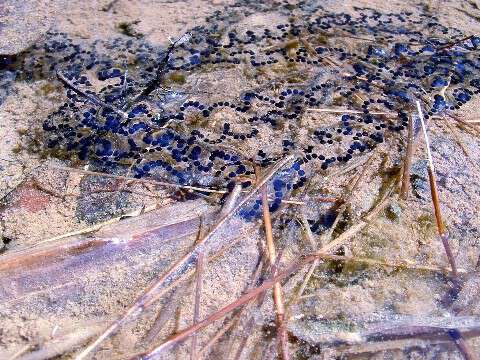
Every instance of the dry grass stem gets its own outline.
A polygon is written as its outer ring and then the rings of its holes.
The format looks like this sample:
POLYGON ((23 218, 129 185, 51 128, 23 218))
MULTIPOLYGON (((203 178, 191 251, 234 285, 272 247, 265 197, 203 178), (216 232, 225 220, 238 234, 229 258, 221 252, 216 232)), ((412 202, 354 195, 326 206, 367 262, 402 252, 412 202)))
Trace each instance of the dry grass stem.
MULTIPOLYGON (((195 294, 194 309, 193 324, 198 323, 200 316, 200 309, 202 286, 202 279, 204 264, 204 254, 201 250, 198 255, 197 261, 196 272, 196 283, 195 294)), ((199 359, 197 352, 197 339, 196 334, 193 334, 192 339, 191 348, 190 359, 193 360, 199 359)))
POLYGON ((388 204, 389 204, 391 195, 394 189, 392 186, 384 195, 373 209, 372 209, 365 215, 359 221, 333 240, 327 244, 324 245, 315 253, 320 255, 329 252, 337 250, 341 246, 345 244, 347 240, 351 239, 355 235, 369 225, 388 204))
MULTIPOLYGON (((254 314, 248 314, 250 315, 243 328, 241 339, 234 357, 231 359, 236 360, 240 360, 241 356, 249 338, 253 332, 254 328, 256 324, 256 319, 254 314)), ((276 263, 272 266, 273 265, 268 265, 265 277, 272 276, 276 273, 281 259, 283 254, 283 249, 277 256, 276 263)), ((256 298, 256 309, 260 310, 265 300, 266 296, 266 292, 261 292, 256 298)), ((229 353, 233 353, 232 346, 228 352, 229 353)), ((268 254, 264 253, 263 257, 267 258, 268 254)), ((274 342, 274 343, 278 344, 278 341, 274 342)))
MULTIPOLYGON (((222 195, 230 192, 227 190, 222 190, 214 189, 203 187, 198 187, 194 186, 182 185, 160 181, 152 179, 139 179, 131 177, 87 170, 67 167, 57 166, 50 166, 53 168, 58 170, 74 172, 83 174, 88 175, 96 176, 100 176, 108 178, 113 178, 125 180, 128 180, 128 182, 134 182, 139 183, 156 185, 160 186, 194 191, 206 193, 220 194, 222 195)), ((295 200, 282 200, 282 203, 296 205, 304 205, 306 202, 295 200)), ((334 202, 337 200, 334 198, 326 197, 322 197, 315 200, 323 202, 334 202)), ((248 190, 242 190, 242 193, 248 193, 248 190)))
POLYGON ((305 276, 300 287, 299 288, 291 298, 287 304, 287 308, 288 318, 290 317, 290 311, 291 307, 297 303, 301 299, 304 292, 315 270, 319 264, 320 263, 320 259, 315 259, 313 263, 311 264, 310 265, 306 275, 305 276))
MULTIPOLYGON (((385 207, 388 204, 390 195, 393 191, 392 187, 373 209, 368 212, 359 222, 351 227, 332 241, 328 243, 321 243, 320 249, 315 252, 319 257, 311 264, 299 288, 291 298, 288 303, 288 309, 297 302, 303 294, 308 284, 308 283, 320 261, 321 256, 329 251, 333 251, 340 247, 347 239, 351 238, 366 227, 385 207)), ((360 178, 363 176, 364 172, 361 172, 351 188, 354 189, 359 183, 360 178)), ((305 218, 302 222, 308 226, 308 223, 305 218)), ((301 228, 305 229, 305 225, 301 228)), ((369 161, 373 158, 371 157, 368 161, 369 161)))
POLYGON ((318 251, 312 254, 304 256, 302 260, 289 264, 286 269, 278 273, 273 277, 262 284, 243 295, 235 301, 227 305, 198 323, 191 326, 170 337, 169 339, 156 347, 145 353, 134 355, 131 359, 139 359, 146 358, 158 355, 167 349, 179 343, 196 332, 212 323, 261 294, 263 292, 273 287, 274 284, 284 279, 329 251, 333 251, 336 249, 369 224, 388 203, 387 201, 393 189, 392 189, 364 218, 361 222, 352 227, 330 243, 323 247, 318 251))
POLYGON ((132 357, 131 360, 137 360, 159 355, 170 347, 174 346, 198 331, 209 325, 239 307, 271 288, 278 282, 284 279, 297 271, 301 268, 311 263, 327 252, 334 251, 349 240, 360 231, 368 225, 389 202, 390 195, 393 191, 393 186, 384 196, 375 207, 366 214, 363 219, 343 233, 334 240, 316 252, 305 256, 299 261, 288 264, 285 270, 279 272, 269 280, 266 281, 261 285, 251 290, 233 302, 227 305, 198 323, 190 326, 172 336, 164 342, 144 353, 138 354, 132 357))
POLYGON ((79 95, 85 98, 93 104, 106 108, 111 110, 122 117, 123 119, 128 120, 128 114, 105 102, 96 96, 85 92, 81 90, 77 87, 59 71, 57 71, 57 77, 64 85, 72 90, 79 95))
POLYGON ((249 201, 253 198, 256 193, 266 184, 275 173, 293 160, 294 156, 290 155, 275 164, 266 176, 260 180, 258 184, 227 214, 218 221, 213 227, 197 244, 191 252, 186 255, 177 262, 164 274, 151 284, 123 314, 115 321, 96 339, 79 354, 74 358, 77 360, 85 359, 102 343, 112 335, 125 323, 130 320, 137 318, 145 309, 158 300, 158 294, 159 290, 184 275, 189 269, 191 263, 197 260, 199 251, 203 251, 209 244, 215 233, 241 208, 249 201))
POLYGON ((475 157, 470 155, 470 153, 463 141, 457 129, 444 118, 444 122, 445 126, 449 129, 454 139, 461 149, 462 151, 465 155, 470 164, 478 170, 480 169, 479 166, 475 160, 475 157))
POLYGON ((406 153, 404 162, 403 166, 402 181, 400 196, 402 199, 407 200, 409 195, 410 173, 411 166, 414 149, 414 141, 413 120, 411 115, 408 120, 408 136, 406 153))
MULTIPOLYGON (((228 214, 234 208, 237 201, 241 193, 242 189, 242 185, 236 183, 232 191, 228 196, 219 214, 219 217, 222 217, 228 214)), ((203 353, 219 338, 232 326, 236 323, 233 321, 226 326, 219 330, 219 331, 200 352, 196 352, 196 334, 193 335, 192 339, 192 343, 191 358, 192 360, 201 358, 203 353), (224 329, 224 332, 221 330, 224 329)), ((196 296, 195 309, 194 324, 199 321, 199 306, 200 302, 201 276, 198 276, 197 277, 197 291, 196 296)), ((204 260, 203 257, 203 253, 200 253, 197 263, 197 274, 201 275, 201 271, 203 267, 204 260)))
POLYGON ((465 339, 463 337, 461 332, 457 329, 449 329, 448 333, 452 340, 454 342, 458 349, 462 354, 465 359, 466 360, 477 360, 480 358, 475 354, 473 353, 465 339))
POLYGON ((227 314, 233 311, 239 307, 245 304, 265 291, 273 287, 275 284, 293 273, 303 266, 313 261, 316 257, 316 255, 305 256, 303 260, 293 263, 283 271, 279 273, 271 279, 266 281, 261 285, 255 288, 243 295, 235 301, 227 305, 216 312, 208 316, 203 320, 183 330, 172 336, 167 340, 149 351, 148 352, 136 355, 130 359, 141 359, 156 356, 163 352, 167 349, 179 343, 196 332, 216 321, 220 319, 227 314))
MULTIPOLYGON (((208 257, 207 262, 213 261, 218 259, 240 242, 240 241, 244 239, 243 235, 236 237, 230 242, 225 246, 220 249, 208 257)), ((184 276, 177 279, 173 281, 159 292, 158 297, 165 295, 169 291, 180 285, 182 281, 184 281, 191 278, 195 273, 194 269, 191 269, 185 273, 184 276)), ((256 223, 250 230, 247 235, 251 235, 254 231, 257 232, 260 225, 260 223, 256 223)))
POLYGON ((470 39, 471 39, 475 36, 473 35, 469 35, 471 36, 467 36, 455 41, 445 45, 437 49, 437 51, 444 50, 448 49, 454 46, 469 40, 470 39))
MULTIPOLYGON (((300 286, 297 291, 293 294, 288 302, 287 306, 287 310, 288 318, 290 317, 289 313, 292 305, 296 304, 304 292, 312 276, 320 261, 319 259, 316 259, 310 266, 300 286)), ((311 231, 310 226, 304 212, 302 207, 302 211, 300 212, 299 221, 302 226, 302 230, 312 250, 316 251, 318 247, 322 247, 322 244, 319 240, 318 246, 311 231)))
POLYGON ((439 200, 434 167, 433 160, 430 148, 429 138, 427 132, 422 110, 419 102, 417 99, 416 103, 419 116, 425 141, 428 163, 428 171, 431 194, 438 232, 440 236, 449 262, 452 269, 452 274, 455 279, 457 279, 458 275, 454 257, 448 241, 448 235, 443 220, 439 200))
POLYGON ((56 358, 70 351, 90 339, 102 329, 102 325, 99 321, 94 323, 91 323, 86 326, 75 331, 53 337, 41 343, 28 345, 21 349, 7 360, 40 360, 56 358), (32 351, 27 354, 25 353, 28 351, 32 351))
POLYGON ((480 136, 480 129, 475 125, 477 124, 461 119, 460 117, 453 114, 448 114, 448 116, 454 120, 458 125, 460 127, 464 130, 476 136, 480 136))
MULTIPOLYGON (((376 334, 377 336, 367 336, 367 342, 358 344, 339 346, 334 349, 336 355, 345 357, 351 355, 355 357, 362 354, 371 355, 390 350, 404 350, 413 346, 424 347, 427 340, 429 346, 436 344, 441 344, 453 348, 457 344, 451 344, 451 337, 448 333, 450 329, 433 327, 419 326, 404 326, 396 329, 387 329, 385 333, 376 334)), ((478 337, 480 334, 480 329, 474 327, 470 328, 462 329, 462 338, 467 338, 478 337)))
POLYGON ((146 207, 142 207, 125 214, 94 225, 89 227, 57 236, 40 241, 36 244, 38 245, 58 240, 73 236, 91 233, 97 231, 106 226, 114 223, 118 222, 123 219, 137 216, 157 209, 157 204, 146 207))
POLYGON ((161 308, 154 320, 143 341, 145 345, 151 344, 156 338, 158 334, 166 323, 172 319, 171 314, 176 312, 179 305, 177 299, 182 297, 186 295, 187 291, 187 286, 182 284, 172 291, 172 292, 165 301, 165 305, 161 308))
MULTIPOLYGON (((273 291, 273 296, 276 312, 277 335, 278 347, 281 359, 285 360, 289 360, 288 339, 287 329, 285 323, 285 307, 283 301, 283 291, 280 283, 275 283, 273 291)), ((268 258, 271 266, 274 266, 276 262, 276 251, 273 236, 272 226, 268 200, 268 191, 267 184, 265 184, 260 191, 261 193, 263 218, 266 238, 266 243, 268 254, 268 258)), ((258 182, 261 178, 260 167, 256 167, 255 169, 257 180, 258 182)))
MULTIPOLYGON (((192 269, 184 274, 184 278, 180 278, 174 281, 164 288, 157 296, 162 296, 171 290, 177 287, 176 291, 172 293, 170 297, 166 302, 166 304, 157 317, 144 342, 148 344, 153 341, 156 335, 161 329, 164 324, 171 319, 170 314, 176 311, 178 307, 178 302, 175 300, 183 297, 187 289, 187 285, 183 286, 180 282, 189 279, 194 276, 196 270, 192 269), (148 336, 153 332, 153 336, 148 336)), ((233 247, 240 242, 243 238, 242 236, 238 236, 226 246, 209 256, 206 262, 210 262, 216 260, 221 257, 233 247)), ((198 356, 204 356, 208 343, 200 352, 198 356)), ((252 231, 258 227, 258 225, 253 227, 252 231)), ((195 241, 198 242, 199 238, 195 241)))
POLYGON ((376 154, 377 153, 373 153, 368 159, 365 163, 360 172, 352 181, 349 181, 344 195, 343 196, 343 204, 338 208, 336 216, 334 221, 332 225, 325 233, 321 235, 320 240, 320 244, 327 244, 330 240, 339 222, 350 203, 350 199, 353 194, 358 188, 361 182, 361 180, 365 175, 371 164, 376 154))
POLYGON ((328 180, 334 179, 351 171, 366 163, 367 160, 368 162, 368 158, 362 157, 357 160, 352 162, 350 165, 342 166, 342 168, 326 176, 325 177, 325 181, 330 181, 328 180))
MULTIPOLYGON (((200 313, 201 296, 202 288, 202 279, 203 271, 205 264, 205 257, 204 250, 200 250, 198 254, 196 265, 196 273, 195 271, 196 280, 194 304, 193 325, 199 321, 200 313)), ((199 359, 197 352, 197 337, 195 333, 192 337, 190 356, 190 359, 193 360, 199 359)), ((200 224, 198 233, 197 238, 195 241, 194 246, 198 243, 203 236, 202 226, 203 220, 200 224)), ((234 198, 238 196, 237 192, 230 194, 229 199, 234 198)), ((224 206, 220 212, 220 217, 225 215, 229 212, 227 211, 222 214, 222 210, 225 208, 224 206)), ((231 205, 232 202, 226 202, 231 205)))
POLYGON ((313 251, 315 251, 316 250, 318 246, 322 247, 322 244, 316 241, 310 227, 310 225, 305 214, 305 209, 302 207, 299 214, 298 218, 298 222, 299 222, 302 228, 303 232, 305 236, 304 237, 307 241, 308 244, 313 251))
POLYGON ((219 212, 219 217, 222 217, 226 215, 231 211, 232 211, 235 206, 236 202, 237 202, 242 190, 242 185, 240 184, 235 184, 235 185, 232 191, 227 197, 224 204, 221 209, 220 214, 219 212))

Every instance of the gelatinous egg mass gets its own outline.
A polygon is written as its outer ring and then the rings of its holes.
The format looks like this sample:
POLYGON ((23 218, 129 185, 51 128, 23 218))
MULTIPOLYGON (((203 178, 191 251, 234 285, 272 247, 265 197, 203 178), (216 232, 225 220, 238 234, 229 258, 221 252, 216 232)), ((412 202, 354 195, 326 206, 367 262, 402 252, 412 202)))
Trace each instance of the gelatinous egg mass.
MULTIPOLYGON (((296 154, 296 161, 273 178, 270 188, 270 209, 274 212, 287 194, 304 186, 310 174, 350 161, 390 138, 403 137, 416 100, 421 101, 427 119, 443 112, 458 109, 480 91, 479 37, 467 37, 458 30, 445 27, 429 14, 384 13, 360 7, 351 15, 308 10, 299 5, 295 15, 280 23, 247 27, 246 22, 228 21, 228 13, 211 16, 205 25, 189 30, 188 35, 161 48, 141 39, 124 37, 98 40, 90 44, 72 39, 61 33, 49 33, 44 43, 37 45, 23 60, 22 71, 24 77, 58 76, 65 88, 66 102, 44 120, 45 144, 53 155, 60 153, 85 161, 94 161, 106 170, 125 166, 135 178, 151 177, 165 179, 180 184, 231 187, 234 181, 248 187, 255 181, 254 165, 267 166, 289 154, 296 154)), ((262 209, 259 201, 242 211, 245 218, 252 218, 262 209)))

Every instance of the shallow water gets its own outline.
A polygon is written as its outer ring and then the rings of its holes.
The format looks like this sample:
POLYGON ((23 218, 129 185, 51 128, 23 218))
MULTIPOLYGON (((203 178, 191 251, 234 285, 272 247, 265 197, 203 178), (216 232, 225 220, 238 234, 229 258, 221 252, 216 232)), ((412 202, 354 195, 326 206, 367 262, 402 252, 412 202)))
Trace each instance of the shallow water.
MULTIPOLYGON (((27 156, 57 159, 70 166, 141 179, 156 179, 183 186, 196 186, 228 192, 239 182, 247 192, 255 185, 255 165, 265 169, 292 154, 293 161, 276 172, 269 183, 269 209, 276 215, 275 234, 286 254, 284 264, 313 249, 300 241, 299 209, 290 210, 284 200, 298 200, 305 204, 303 211, 317 242, 334 226, 334 238, 363 218, 366 211, 377 203, 398 175, 405 149, 408 117, 416 118, 415 101, 420 100, 426 118, 434 125, 441 115, 454 124, 449 116, 464 108, 471 109, 480 90, 479 37, 452 24, 438 8, 392 5, 369 8, 309 1, 293 4, 286 2, 268 4, 240 1, 225 5, 199 4, 208 15, 158 42, 148 31, 149 17, 116 21, 116 34, 106 31, 90 36, 78 36, 81 26, 68 27, 61 23, 20 54, 4 59, 1 78, 5 80, 5 108, 12 113, 12 92, 35 88, 34 103, 50 96, 48 109, 19 116, 34 129, 18 141, 27 156), (341 172, 353 164, 363 164, 371 155, 373 160, 337 225, 335 220, 352 179, 349 172, 341 172), (335 196, 334 204, 317 199, 335 196)), ((375 351, 363 348, 365 340, 375 342, 375 331, 383 321, 390 327, 436 323, 438 327, 476 325, 476 310, 463 309, 470 318, 450 324, 437 321, 440 316, 457 314, 444 299, 450 285, 448 277, 398 268, 391 270, 331 260, 318 267, 307 288, 307 297, 294 308, 295 314, 289 325, 295 357, 367 354, 375 351)), ((398 205, 375 221, 356 241, 342 247, 336 255, 396 260, 406 259, 427 264, 445 264, 431 214, 428 184, 424 166, 418 161, 413 168, 415 198, 398 205)), ((447 217, 461 266, 473 268, 478 224, 474 214, 478 188, 457 185, 479 176, 453 139, 434 129, 433 144, 447 217)), ((129 194, 98 196, 90 193, 111 183, 82 180, 80 197, 72 199, 73 221, 99 222, 120 213, 131 206, 129 194)), ((409 343, 377 350, 377 356, 408 358, 417 352, 425 357, 457 353, 454 344, 437 338, 418 345, 409 343)), ((258 197, 238 212, 241 220, 254 221, 261 217, 261 202, 258 197)), ((268 330, 272 312, 270 302, 259 311, 259 327, 268 330)), ((231 260, 224 273, 236 274, 234 263, 243 268, 243 275, 251 270, 252 262, 231 260)), ((15 203, 15 193, 1 215, 6 223, 20 217, 9 204, 15 203)), ((120 20, 125 4, 121 2, 101 12, 120 20)), ((469 143, 466 153, 478 151, 478 139, 462 135, 469 143)), ((290 295, 303 277, 302 273, 284 286, 290 295)), ((265 349, 271 347, 259 328, 253 335, 265 349)), ((111 311, 100 301, 101 313, 118 315, 123 306, 111 311)), ((134 4, 131 14, 143 14, 145 4, 134 4)), ((229 285, 240 293, 247 278, 229 285)), ((248 346, 243 355, 253 357, 255 343, 248 346)), ((6 233, 19 233, 14 225, 6 225, 6 233)), ((191 197, 206 196, 211 193, 198 191, 191 197)), ((15 242, 22 244, 22 236, 11 235, 15 242)), ((248 252, 255 248, 254 243, 247 243, 248 252)), ((224 199, 209 197, 209 201, 220 202, 224 199)), ((186 5, 175 1, 172 7, 186 5)))

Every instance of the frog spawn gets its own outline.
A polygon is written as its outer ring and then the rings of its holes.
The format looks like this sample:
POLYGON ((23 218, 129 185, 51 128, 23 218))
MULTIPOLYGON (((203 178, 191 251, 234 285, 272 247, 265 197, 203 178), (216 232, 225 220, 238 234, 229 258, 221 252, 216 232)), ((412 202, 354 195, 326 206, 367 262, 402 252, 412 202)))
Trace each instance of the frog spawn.
MULTIPOLYGON (((298 154, 297 160, 282 174, 272 179, 270 208, 273 212, 288 194, 304 185, 312 171, 326 170, 333 165, 346 163, 398 133, 403 136, 415 99, 422 99, 426 118, 459 108, 480 91, 479 61, 474 54, 480 44, 476 36, 449 46, 464 35, 455 30, 446 28, 433 19, 427 23, 425 14, 383 14, 367 9, 357 9, 357 15, 333 14, 313 15, 307 11, 293 22, 274 25, 268 28, 237 31, 235 25, 224 25, 220 16, 211 18, 206 26, 193 29, 188 39, 174 47, 164 66, 159 68, 167 52, 140 39, 99 40, 90 45, 77 43, 63 34, 50 33, 44 45, 38 45, 23 62, 24 77, 48 76, 57 71, 65 76, 74 87, 105 102, 109 106, 100 106, 72 89, 66 89, 67 101, 44 122, 45 142, 53 154, 66 153, 83 161, 93 160, 107 171, 116 167, 126 167, 136 178, 151 177, 166 179, 182 185, 218 186, 232 188, 234 180, 250 187, 254 177, 254 163, 265 167, 290 153, 298 154), (196 92, 189 82, 195 75, 220 69, 224 71, 246 67, 259 74, 276 75, 281 86, 276 90, 259 86, 239 93, 221 93, 222 89, 214 89, 221 100, 211 101, 209 96, 196 92), (304 122, 310 115, 308 108, 335 108, 339 102, 342 107, 359 110, 359 114, 339 114, 334 123, 304 122), (142 99, 137 98, 161 69, 162 75, 160 86, 142 99), (325 41, 325 34, 333 30, 353 39, 348 45, 332 36, 325 41), (303 72, 299 82, 291 85, 285 76, 298 71, 303 72), (223 115, 225 111, 235 114, 235 119, 223 115), (268 146, 260 139, 267 133, 268 146), (212 128, 216 114, 220 118, 212 128), (397 116, 377 115, 384 112, 397 116), (376 41, 360 40, 369 37, 376 41), (247 142, 249 149, 241 148, 247 142)), ((250 219, 258 214, 261 205, 258 200, 241 214, 250 219)))

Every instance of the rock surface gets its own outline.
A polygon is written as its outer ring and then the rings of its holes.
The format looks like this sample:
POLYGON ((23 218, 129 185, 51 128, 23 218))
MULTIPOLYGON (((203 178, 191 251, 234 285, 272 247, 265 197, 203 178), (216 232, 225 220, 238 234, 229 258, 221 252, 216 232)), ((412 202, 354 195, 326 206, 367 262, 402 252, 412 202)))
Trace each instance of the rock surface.
POLYGON ((3 19, 0 23, 0 55, 13 55, 23 51, 31 45, 49 29, 53 25, 57 12, 60 7, 62 2, 58 0, 28 0, 24 1, 10 0, 3 0, 0 9, 0 19, 3 19))

